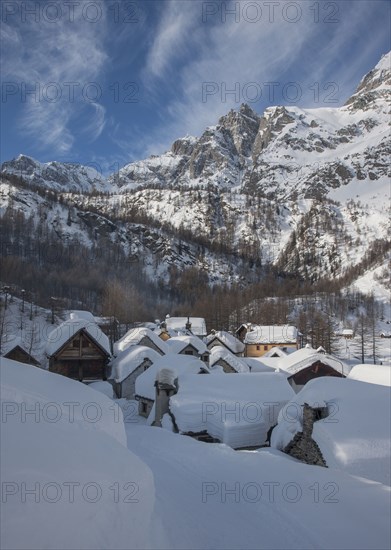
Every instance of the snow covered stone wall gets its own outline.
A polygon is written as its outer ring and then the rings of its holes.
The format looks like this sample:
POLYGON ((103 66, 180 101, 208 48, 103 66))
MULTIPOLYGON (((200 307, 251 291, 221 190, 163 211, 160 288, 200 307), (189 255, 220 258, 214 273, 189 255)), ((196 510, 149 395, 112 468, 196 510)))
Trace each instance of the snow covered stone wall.
POLYGON ((329 414, 313 423, 312 438, 319 448, 326 464, 331 468, 344 470, 353 475, 364 477, 390 486, 391 438, 391 388, 343 378, 323 377, 309 382, 279 413, 278 424, 271 435, 271 446, 284 451, 296 435, 304 431, 305 423, 302 415, 305 402, 313 408, 327 408, 329 414))

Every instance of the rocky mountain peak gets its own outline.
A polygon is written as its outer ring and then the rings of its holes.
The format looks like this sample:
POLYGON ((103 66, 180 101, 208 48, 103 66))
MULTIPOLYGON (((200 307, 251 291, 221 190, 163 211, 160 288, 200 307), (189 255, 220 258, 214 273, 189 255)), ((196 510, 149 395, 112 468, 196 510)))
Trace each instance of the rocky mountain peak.
POLYGON ((228 114, 223 116, 219 119, 218 126, 219 127, 229 131, 231 135, 238 154, 247 157, 251 155, 252 148, 259 128, 260 119, 259 115, 246 104, 242 104, 238 110, 231 109, 228 114))
POLYGON ((264 115, 260 120, 258 134, 254 143, 253 156, 254 159, 266 148, 274 137, 281 132, 286 125, 296 121, 284 106, 279 106, 277 107, 273 107, 266 109, 264 115))
POLYGON ((15 175, 23 179, 26 183, 59 192, 90 192, 95 190, 104 191, 107 186, 104 177, 92 167, 84 166, 79 164, 65 163, 54 161, 46 163, 42 163, 26 155, 20 155, 14 159, 4 162, 1 166, 1 173, 6 176, 9 175, 15 175))
POLYGON ((378 97, 389 98, 390 96, 391 74, 391 52, 386 53, 388 54, 383 55, 378 64, 369 72, 363 77, 359 84, 355 93, 347 101, 344 105, 351 106, 355 109, 361 109, 366 110, 378 97))

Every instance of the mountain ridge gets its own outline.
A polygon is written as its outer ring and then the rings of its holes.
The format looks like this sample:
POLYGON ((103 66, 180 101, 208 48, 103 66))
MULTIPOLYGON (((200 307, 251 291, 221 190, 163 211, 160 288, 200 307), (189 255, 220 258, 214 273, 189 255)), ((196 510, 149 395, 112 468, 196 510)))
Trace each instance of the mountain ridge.
POLYGON ((292 273, 304 279, 317 280, 323 277, 341 277, 363 258, 377 239, 389 240, 389 195, 388 162, 390 150, 389 121, 391 71, 389 52, 360 82, 356 91, 342 107, 322 107, 307 109, 285 106, 268 107, 261 116, 245 103, 221 117, 215 126, 208 126, 199 138, 188 136, 176 140, 165 153, 127 164, 105 179, 93 168, 65 163, 41 163, 23 155, 2 165, 2 191, 0 204, 4 212, 11 200, 14 206, 39 221, 33 210, 38 207, 48 210, 47 223, 65 240, 77 235, 88 247, 93 245, 94 235, 108 237, 128 254, 143 258, 147 277, 170 285, 170 270, 193 268, 206 275, 210 284, 240 282, 247 284, 262 277, 262 268, 271 264, 280 272, 292 273), (61 200, 54 217, 45 201, 48 193, 61 200))

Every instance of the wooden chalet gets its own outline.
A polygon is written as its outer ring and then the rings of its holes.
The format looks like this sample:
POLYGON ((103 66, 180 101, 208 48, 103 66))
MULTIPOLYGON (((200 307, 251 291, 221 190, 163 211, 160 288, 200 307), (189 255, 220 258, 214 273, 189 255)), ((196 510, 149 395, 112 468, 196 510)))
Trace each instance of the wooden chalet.
POLYGON ((349 370, 348 366, 335 357, 325 352, 324 348, 320 347, 316 350, 307 345, 305 347, 289 355, 278 360, 278 367, 287 377, 289 382, 295 391, 299 391, 307 382, 315 378, 326 377, 338 377, 345 378, 349 370))
POLYGON ((38 360, 36 359, 27 351, 24 348, 21 344, 16 344, 4 354, 4 357, 10 359, 23 363, 28 364, 39 367, 41 366, 38 360))
POLYGON ((99 328, 96 324, 89 323, 84 320, 68 320, 58 327, 49 335, 46 351, 49 362, 49 371, 63 375, 76 380, 82 381, 107 380, 107 366, 110 355, 110 346, 108 338, 99 328))

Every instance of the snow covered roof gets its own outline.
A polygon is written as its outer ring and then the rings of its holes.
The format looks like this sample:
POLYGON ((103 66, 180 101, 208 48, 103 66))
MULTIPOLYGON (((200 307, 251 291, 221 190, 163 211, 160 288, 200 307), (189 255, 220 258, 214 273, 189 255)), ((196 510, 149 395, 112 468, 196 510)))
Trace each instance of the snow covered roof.
POLYGON ((131 346, 139 345, 142 340, 146 337, 150 339, 155 346, 160 350, 162 354, 166 354, 170 351, 165 342, 155 333, 151 329, 144 327, 140 327, 129 330, 121 339, 114 343, 114 354, 116 355, 123 351, 131 346))
POLYGON ((342 336, 353 336, 353 329, 343 329, 342 332, 342 336))
POLYGON ((69 312, 69 319, 73 320, 80 319, 85 320, 91 323, 95 323, 96 319, 92 313, 88 311, 84 310, 73 310, 69 312))
POLYGON ((252 373, 263 372, 275 372, 278 368, 278 358, 273 358, 267 357, 266 358, 264 354, 262 357, 249 357, 241 358, 248 366, 252 373))
POLYGON ((8 340, 9 341, 2 342, 2 355, 5 355, 18 346, 27 352, 26 348, 24 345, 20 336, 13 336, 13 337, 8 340))
POLYGON ((285 343, 297 343, 298 330, 293 326, 285 325, 276 325, 266 326, 252 325, 250 330, 247 331, 244 342, 248 344, 261 344, 274 343, 278 344, 285 343))
POLYGON ((170 398, 170 409, 174 416, 179 429, 182 433, 207 431, 209 435, 234 448, 262 445, 266 439, 268 430, 276 423, 278 412, 295 394, 284 376, 276 373, 259 373, 254 375, 240 374, 229 376, 188 376, 180 379, 178 393, 170 398))
POLYGON ((101 330, 96 323, 92 323, 87 320, 85 320, 78 318, 70 319, 64 322, 53 330, 47 337, 46 353, 49 357, 55 354, 67 341, 75 336, 80 330, 84 329, 99 347, 109 355, 111 355, 109 339, 101 330))
POLYGON ((142 364, 145 359, 149 359, 153 364, 162 356, 154 350, 146 346, 141 346, 137 345, 135 346, 131 346, 120 352, 118 356, 111 361, 111 378, 118 382, 122 382, 142 364))
POLYGON ((324 349, 321 347, 315 350, 315 349, 308 345, 284 357, 278 358, 278 368, 284 371, 290 375, 300 371, 310 366, 315 362, 320 361, 324 364, 328 365, 338 372, 345 375, 349 372, 349 366, 340 360, 333 356, 325 353, 324 349))
POLYGON ((289 354, 282 349, 283 348, 277 347, 273 347, 262 356, 263 357, 274 357, 276 356, 281 358, 284 357, 285 357, 289 354))
POLYGON ((171 353, 179 353, 189 345, 193 346, 197 350, 199 354, 210 353, 205 343, 199 338, 196 336, 183 335, 185 336, 176 336, 171 338, 166 341, 166 345, 169 347, 171 353))
POLYGON ((386 386, 391 386, 391 366, 387 365, 360 364, 353 367, 348 375, 348 378, 364 382, 386 386))
POLYGON ((155 383, 158 372, 163 368, 173 370, 177 376, 188 374, 198 374, 201 369, 206 369, 205 364, 197 358, 192 356, 180 355, 171 353, 164 356, 160 356, 159 359, 144 372, 137 377, 135 384, 135 394, 141 397, 144 397, 151 400, 155 400, 155 383))
POLYGON ((229 351, 225 348, 221 346, 214 346, 211 350, 210 354, 209 363, 209 367, 211 368, 220 360, 224 361, 232 368, 238 373, 249 373, 250 369, 244 360, 234 355, 229 351))
POLYGON ((390 485, 390 471, 391 451, 390 444, 391 422, 391 393, 390 388, 374 384, 369 384, 347 378, 323 377, 309 381, 281 412, 278 418, 278 426, 273 430, 271 445, 281 450, 292 440, 296 432, 302 431, 302 412, 304 403, 316 407, 328 406, 329 416, 315 422, 312 436, 319 446, 328 467, 345 470, 354 475, 365 477, 390 485))
MULTIPOLYGON (((165 321, 167 329, 173 330, 178 332, 186 332, 186 325, 188 322, 188 317, 166 317, 165 321)), ((193 335, 200 336, 206 336, 207 333, 205 319, 197 317, 189 317, 189 321, 191 324, 191 331, 193 335)))
POLYGON ((217 332, 209 334, 206 338, 207 345, 216 340, 226 347, 232 352, 236 354, 244 352, 245 345, 233 335, 226 331, 217 331, 217 332))

